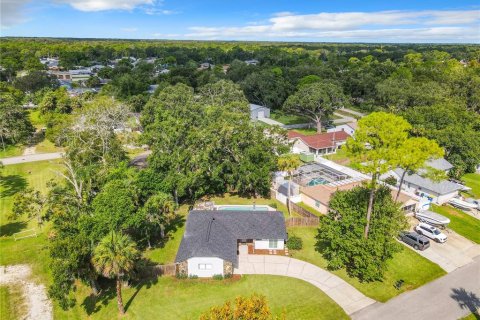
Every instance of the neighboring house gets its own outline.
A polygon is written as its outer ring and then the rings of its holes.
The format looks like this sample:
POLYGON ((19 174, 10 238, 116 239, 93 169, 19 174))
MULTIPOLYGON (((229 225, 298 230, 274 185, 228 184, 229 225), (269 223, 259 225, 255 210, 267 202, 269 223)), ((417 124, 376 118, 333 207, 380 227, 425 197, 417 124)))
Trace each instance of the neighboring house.
POLYGON ((347 133, 351 136, 353 136, 354 133, 357 128, 357 122, 350 122, 350 123, 338 125, 336 127, 328 129, 327 131, 328 133, 332 132, 336 132, 343 131, 347 133))
POLYGON ((431 167, 435 169, 443 171, 448 174, 449 172, 453 167, 453 165, 449 162, 443 158, 439 158, 437 159, 429 160, 424 164, 428 167, 431 167))
MULTIPOLYGON (((432 202, 439 204, 442 204, 447 202, 458 195, 459 191, 463 190, 465 187, 459 184, 445 180, 438 182, 433 181, 430 179, 423 177, 418 174, 406 174, 403 182, 402 189, 408 193, 412 193, 418 196, 426 198, 432 202)), ((382 175, 381 179, 384 179, 390 176, 392 176, 397 179, 397 183, 399 182, 404 171, 403 169, 397 168, 382 175)))
POLYGON ((269 118, 270 116, 270 109, 266 107, 254 104, 250 104, 250 112, 251 120, 256 120, 264 118, 269 118))
POLYGON ((213 69, 214 67, 214 65, 210 63, 206 62, 201 64, 200 65, 199 70, 213 69))
POLYGON ((284 253, 287 235, 284 217, 282 213, 278 211, 242 211, 212 210, 200 211, 194 210, 188 215, 185 232, 179 247, 176 258, 179 274, 192 275, 200 277, 211 277, 215 275, 233 274, 233 268, 238 267, 238 256, 239 244, 247 244, 250 251, 261 253, 284 253))
POLYGON ((288 137, 289 141, 293 143, 292 151, 295 153, 308 152, 312 153, 316 155, 322 155, 336 153, 337 149, 347 142, 345 141, 351 136, 344 131, 322 133, 318 133, 311 135, 304 135, 298 132, 294 131, 288 131, 288 137))
POLYGON ((158 84, 153 84, 155 85, 149 85, 149 87, 147 91, 149 94, 153 94, 159 86, 158 84))
MULTIPOLYGON (((337 186, 327 185, 317 185, 315 186, 302 188, 301 192, 302 202, 324 214, 328 213, 330 199, 336 191, 347 191, 363 184, 363 181, 358 181, 347 184, 337 186)), ((401 191, 397 202, 401 204, 401 208, 406 214, 415 212, 418 209, 419 201, 415 198, 401 191)), ((397 191, 392 188, 391 190, 392 198, 395 199, 397 191)))
POLYGON ((55 76, 58 80, 71 81, 71 82, 84 81, 88 79, 89 79, 92 74, 90 70, 88 69, 78 69, 80 70, 59 71, 49 71, 50 74, 55 76))
POLYGON ((247 60, 244 62, 248 65, 255 65, 255 66, 259 64, 259 61, 255 59, 249 59, 251 60, 247 60))

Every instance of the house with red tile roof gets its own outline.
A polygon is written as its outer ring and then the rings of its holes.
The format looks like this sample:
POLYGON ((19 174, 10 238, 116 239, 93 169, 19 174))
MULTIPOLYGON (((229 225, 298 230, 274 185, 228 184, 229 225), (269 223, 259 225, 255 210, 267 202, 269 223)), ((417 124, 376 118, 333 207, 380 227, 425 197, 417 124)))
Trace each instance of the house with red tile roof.
POLYGON ((322 155, 336 153, 337 149, 346 143, 346 139, 350 137, 350 135, 344 131, 322 133, 318 133, 311 135, 305 135, 300 133, 292 130, 288 132, 288 137, 289 141, 293 143, 292 150, 297 153, 302 152, 307 152, 312 153, 316 155, 322 155))

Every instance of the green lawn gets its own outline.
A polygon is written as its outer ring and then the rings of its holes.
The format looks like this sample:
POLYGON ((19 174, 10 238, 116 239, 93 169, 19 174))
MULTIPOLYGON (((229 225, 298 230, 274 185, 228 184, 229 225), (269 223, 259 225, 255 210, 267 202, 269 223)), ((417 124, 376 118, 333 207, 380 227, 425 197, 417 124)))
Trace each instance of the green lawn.
POLYGON ((473 188, 470 192, 475 198, 480 199, 480 174, 476 173, 468 173, 470 174, 465 174, 462 178, 462 179, 468 187, 473 188))
POLYGON ((317 133, 317 132, 316 128, 302 128, 298 129, 294 129, 294 131, 296 131, 302 134, 307 135, 313 135, 317 133))
POLYGON ((54 143, 49 140, 45 139, 44 140, 37 144, 35 149, 37 153, 46 153, 59 152, 63 151, 63 149, 54 145, 54 143))
MULTIPOLYGON (((285 310, 287 319, 349 319, 345 312, 319 289, 308 283, 301 280, 286 277, 263 275, 247 275, 238 280, 180 280, 170 277, 162 277, 152 283, 147 283, 142 286, 127 288, 123 291, 123 298, 127 308, 125 319, 198 319, 199 315, 213 306, 221 305, 227 300, 231 301, 238 296, 248 296, 254 293, 266 295, 272 314, 279 315, 285 310)), ((70 313, 56 312, 56 319, 66 319, 70 320, 91 318, 99 320, 117 318, 116 302, 114 292, 108 291, 105 298, 95 303, 94 299, 90 297, 80 300, 75 308, 70 313)), ((89 292, 87 288, 83 287, 79 291, 79 296, 86 297, 89 292)))
POLYGON ((337 153, 324 156, 327 159, 340 164, 343 165, 347 165, 350 163, 350 159, 348 158, 346 149, 347 148, 343 147, 339 149, 337 149, 337 153))
MULTIPOLYGON (((5 232, 10 232, 14 229, 19 229, 14 226, 27 223, 24 221, 16 221, 18 222, 8 221, 6 218, 11 211, 13 203, 13 197, 16 193, 21 191, 28 187, 45 192, 46 190, 46 185, 49 180, 59 178, 54 171, 62 168, 58 165, 59 160, 53 161, 43 161, 4 166, 0 183, 0 237, 3 236, 5 232)), ((28 223, 30 228, 35 226, 35 222, 31 221, 28 223)))
POLYGON ((440 206, 432 205, 432 209, 433 211, 445 216, 451 220, 449 227, 450 228, 459 234, 472 241, 480 244, 480 220, 473 217, 455 208, 448 206, 440 206))
POLYGON ((289 115, 279 112, 271 112, 270 117, 270 118, 286 125, 299 124, 308 123, 312 121, 307 118, 295 115, 289 115))
MULTIPOLYGON (((349 277, 345 269, 333 271, 333 273, 340 277, 366 295, 380 302, 384 302, 397 295, 405 291, 414 289, 447 273, 438 266, 411 250, 402 246, 402 251, 396 254, 392 260, 388 262, 388 269, 382 282, 361 283, 355 278, 349 277), (395 282, 401 279, 404 279, 404 285, 399 291, 394 288, 395 282)), ((293 227, 288 229, 289 236, 295 235, 301 237, 303 241, 303 249, 298 251, 291 250, 291 255, 295 258, 309 262, 325 269, 327 268, 327 260, 323 258, 321 254, 314 250, 315 240, 317 229, 309 227, 293 227)))
POLYGON ((22 319, 26 312, 25 308, 23 304, 24 301, 20 287, 16 286, 0 286, 0 320, 22 319))
POLYGON ((24 146, 20 146, 16 145, 12 146, 11 145, 3 147, 4 146, 0 144, 0 158, 4 158, 11 157, 19 156, 23 154, 24 146))

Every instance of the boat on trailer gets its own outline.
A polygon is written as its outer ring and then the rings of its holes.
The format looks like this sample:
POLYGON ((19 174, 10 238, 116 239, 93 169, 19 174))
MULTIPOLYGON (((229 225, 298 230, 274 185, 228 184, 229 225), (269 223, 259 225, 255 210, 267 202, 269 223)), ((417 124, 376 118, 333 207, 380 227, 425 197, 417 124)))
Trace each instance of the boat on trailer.
POLYGON ((446 227, 450 222, 450 219, 437 213, 427 210, 424 211, 416 212, 415 216, 419 221, 427 223, 436 226, 446 227))
POLYGON ((447 202, 454 207, 464 210, 468 210, 475 209, 477 208, 477 205, 476 204, 467 202, 457 198, 453 198, 447 202))

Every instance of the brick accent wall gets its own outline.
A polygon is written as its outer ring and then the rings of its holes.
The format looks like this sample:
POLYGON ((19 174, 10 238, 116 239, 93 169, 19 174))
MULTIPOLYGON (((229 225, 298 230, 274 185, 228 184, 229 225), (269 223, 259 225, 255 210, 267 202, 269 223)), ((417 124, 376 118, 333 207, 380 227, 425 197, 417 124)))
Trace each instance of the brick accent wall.
POLYGON ((231 262, 224 260, 223 265, 223 271, 224 275, 231 274, 229 275, 233 274, 233 266, 232 262, 231 262))

